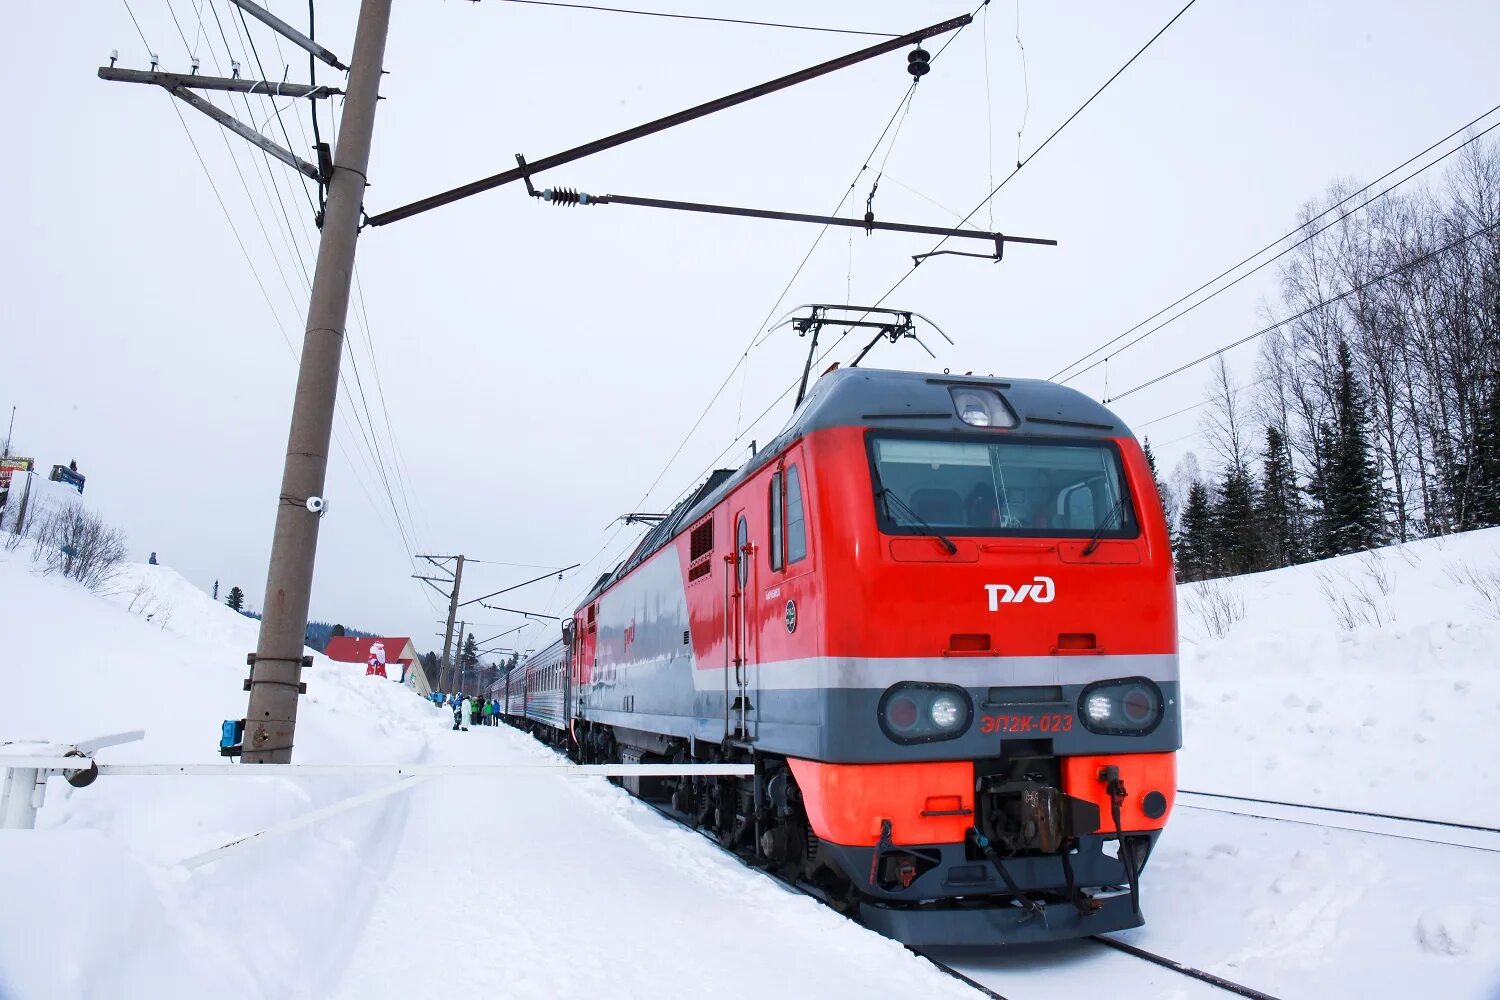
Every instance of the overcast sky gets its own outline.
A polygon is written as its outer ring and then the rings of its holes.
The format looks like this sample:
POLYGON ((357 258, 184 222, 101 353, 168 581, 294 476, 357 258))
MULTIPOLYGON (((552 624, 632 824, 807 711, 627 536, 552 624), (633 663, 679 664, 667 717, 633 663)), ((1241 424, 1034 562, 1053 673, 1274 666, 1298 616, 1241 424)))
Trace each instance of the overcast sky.
MULTIPOLYGON (((417 583, 379 471, 386 473, 413 550, 482 558, 464 574, 468 598, 539 573, 515 563, 586 568, 507 596, 509 606, 559 613, 638 536, 609 529, 619 513, 666 508, 740 435, 721 465, 733 465, 786 421, 789 399, 752 423, 799 373, 805 344, 785 329, 752 350, 675 461, 665 464, 750 343, 815 236, 817 227, 613 207, 561 210, 530 201, 516 185, 362 235, 358 267, 369 322, 350 322, 360 382, 377 426, 381 471, 367 451, 352 368, 331 465, 312 616, 435 645, 442 600, 417 583)), ((94 70, 117 48, 122 67, 146 68, 147 52, 122 3, 14 5, 0 39, 0 73, 11 95, 0 181, 8 200, 0 272, 0 420, 16 405, 16 450, 45 465, 77 459, 93 505, 126 530, 136 559, 151 551, 204 588, 241 586, 259 608, 278 487, 305 307, 313 237, 306 197, 292 175, 159 90, 98 81, 94 70)), ((880 347, 871 361, 886 366, 1046 377, 1294 226, 1298 208, 1337 178, 1372 179, 1500 101, 1500 6, 1488 0, 1436 4, 1200 1, 1000 193, 992 208, 996 230, 1059 239, 1058 248, 1012 246, 1002 264, 944 256, 924 265, 887 303, 927 313, 957 340, 933 362, 912 343, 880 347)), ((399 3, 392 25, 366 205, 372 213, 588 140, 865 46, 868 38, 486 2, 399 3)), ((924 78, 889 156, 873 209, 883 219, 951 226, 1015 165, 1033 150, 1181 6, 1181 1, 1020 3, 1023 77, 1015 0, 995 0, 924 78)), ((545 182, 607 192, 824 213, 838 201, 908 86, 904 58, 896 53, 549 173, 545 182)), ((1259 327, 1275 285, 1271 268, 1108 364, 1108 389, 1116 392, 1259 327)), ((839 232, 826 236, 776 312, 809 301, 870 303, 888 289, 930 238, 839 232)), ((194 48, 206 74, 252 64, 226 0, 172 0, 185 42, 165 0, 130 0, 141 30, 166 69, 186 72, 194 48)), ((901 33, 964 12, 959 2, 639 2, 651 8, 901 33)), ((1206 366, 1121 401, 1119 415, 1136 426, 1202 398, 1206 366)), ((307 58, 257 25, 253 36, 269 76, 306 80, 307 58)), ((347 58, 357 3, 322 0, 317 37, 347 58)), ((1166 465, 1199 444, 1192 412, 1148 428, 1166 465)), ((521 619, 470 607, 482 639, 521 619)), ((284 116, 293 145, 306 152, 306 102, 284 116)), ((860 214, 884 148, 843 214, 860 214)), ((1103 368, 1074 383, 1094 396, 1107 395, 1103 368)), ((306 8, 278 0, 270 7, 305 28, 306 8)), ((552 626, 521 633, 526 646, 551 641, 552 626)), ((1249 347, 1230 356, 1241 373, 1254 361, 1249 347)), ((260 99, 249 106, 259 126, 271 111, 260 99)))

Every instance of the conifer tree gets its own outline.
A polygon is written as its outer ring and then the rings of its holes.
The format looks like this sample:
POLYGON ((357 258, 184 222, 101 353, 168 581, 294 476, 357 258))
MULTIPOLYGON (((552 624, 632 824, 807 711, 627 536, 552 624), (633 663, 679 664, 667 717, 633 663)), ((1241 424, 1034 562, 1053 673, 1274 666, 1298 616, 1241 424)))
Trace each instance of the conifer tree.
POLYGON ((1210 540, 1211 562, 1218 573, 1228 575, 1248 573, 1260 568, 1260 557, 1257 539, 1254 490, 1250 476, 1244 468, 1229 467, 1217 487, 1212 507, 1210 540))
POLYGON ((1169 532, 1172 528, 1172 521, 1175 513, 1172 492, 1160 477, 1156 461, 1149 439, 1143 441, 1143 449, 1159 499, 1168 522, 1169 532))
POLYGON ((1305 527, 1305 512, 1289 450, 1281 430, 1273 424, 1266 427, 1266 442, 1263 460, 1263 476, 1257 504, 1257 527, 1263 568, 1279 568, 1305 561, 1307 557, 1304 535, 1305 527))
POLYGON ((1325 555, 1345 554, 1372 548, 1384 539, 1385 533, 1380 501, 1381 487, 1369 446, 1365 400, 1354 374, 1351 353, 1347 343, 1341 341, 1337 351, 1338 370, 1334 401, 1335 427, 1325 430, 1325 466, 1320 487, 1322 508, 1320 548, 1325 555))
POLYGON ((1177 547, 1179 577, 1186 582, 1208 579, 1217 573, 1213 555, 1214 518, 1208 489, 1202 482, 1194 481, 1190 487, 1180 522, 1177 547))
POLYGON ((231 588, 228 594, 225 602, 228 607, 236 611, 242 611, 244 604, 244 592, 237 586, 231 588))
POLYGON ((1472 456, 1458 471, 1454 494, 1465 498, 1459 519, 1460 529, 1500 525, 1500 378, 1497 378, 1484 408, 1478 416, 1474 432, 1472 456))

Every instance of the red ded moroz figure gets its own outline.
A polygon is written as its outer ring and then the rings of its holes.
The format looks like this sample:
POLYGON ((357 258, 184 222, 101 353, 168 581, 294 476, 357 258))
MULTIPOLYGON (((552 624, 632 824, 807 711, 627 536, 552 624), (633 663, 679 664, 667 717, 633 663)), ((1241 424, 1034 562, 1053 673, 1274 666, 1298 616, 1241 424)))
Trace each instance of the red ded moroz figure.
POLYGON ((371 645, 367 666, 367 676, 378 676, 383 678, 387 677, 386 668, 386 653, 383 643, 376 642, 371 645))

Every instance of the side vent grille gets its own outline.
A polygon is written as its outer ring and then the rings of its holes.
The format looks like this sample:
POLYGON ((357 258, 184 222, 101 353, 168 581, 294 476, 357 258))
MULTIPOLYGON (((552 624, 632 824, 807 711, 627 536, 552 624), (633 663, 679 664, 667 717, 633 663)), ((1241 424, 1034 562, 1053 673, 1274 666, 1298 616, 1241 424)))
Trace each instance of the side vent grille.
POLYGON ((712 563, 711 559, 713 548, 713 522, 711 516, 693 529, 690 536, 690 563, 688 573, 689 582, 695 581, 711 573, 712 563))

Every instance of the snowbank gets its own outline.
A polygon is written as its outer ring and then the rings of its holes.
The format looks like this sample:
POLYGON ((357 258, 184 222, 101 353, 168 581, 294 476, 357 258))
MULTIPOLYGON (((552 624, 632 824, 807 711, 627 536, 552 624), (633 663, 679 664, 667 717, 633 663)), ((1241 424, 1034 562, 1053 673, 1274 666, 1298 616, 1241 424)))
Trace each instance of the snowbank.
POLYGON ((1181 586, 1179 594, 1185 734, 1179 782, 1185 788, 1500 826, 1500 589, 1500 529, 1488 529, 1248 576, 1181 586))
MULTIPOLYGON (((54 778, 36 831, 0 834, 0 998, 161 996, 270 997, 559 997, 564 972, 600 998, 670 996, 709 983, 715 996, 756 998, 783 993, 799 977, 823 994, 965 996, 968 990, 917 957, 725 857, 697 835, 673 827, 601 780, 440 779, 287 835, 249 844, 192 873, 177 864, 185 858, 382 783, 385 779, 113 778, 73 792, 54 778)), ((0 707, 0 740, 70 741, 140 727, 147 741, 100 752, 105 762, 217 762, 218 722, 244 713, 244 653, 253 647, 257 624, 212 601, 167 567, 131 566, 102 598, 67 580, 34 576, 28 559, 0 553, 0 598, 8 656, 0 707)), ((394 684, 316 655, 299 712, 297 762, 506 762, 551 757, 535 741, 507 728, 452 732, 450 715, 394 684)))
MULTIPOLYGON (((963 996, 968 990, 909 953, 760 876, 601 781, 437 779, 286 836, 253 843, 189 873, 180 860, 377 784, 380 780, 249 778, 107 778, 74 793, 54 779, 37 831, 0 834, 0 998, 157 996, 280 997, 570 997, 963 996)), ((1180 770, 1185 787, 1500 825, 1495 735, 1500 709, 1500 612, 1481 592, 1500 567, 1500 529, 1181 590, 1187 737, 1180 770)), ((1143 946, 1285 997, 1427 992, 1443 996, 1500 998, 1500 854, 1190 810, 1181 803, 1146 873, 1147 927, 1128 936, 1143 946)), ((144 727, 147 741, 103 751, 104 761, 217 762, 218 720, 243 713, 245 661, 258 625, 212 601, 167 567, 130 566, 101 597, 57 577, 37 577, 23 554, 0 554, 0 612, 5 640, 0 739, 66 741, 144 727)), ((297 761, 530 762, 549 752, 509 728, 451 732, 451 716, 402 689, 316 655, 299 716, 297 761)), ((1056 949, 1008 949, 981 962, 1016 1000, 1107 983, 1120 999, 1186 994, 1185 983, 1122 965, 1105 977, 1085 942, 1056 949)))

